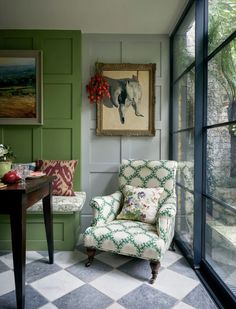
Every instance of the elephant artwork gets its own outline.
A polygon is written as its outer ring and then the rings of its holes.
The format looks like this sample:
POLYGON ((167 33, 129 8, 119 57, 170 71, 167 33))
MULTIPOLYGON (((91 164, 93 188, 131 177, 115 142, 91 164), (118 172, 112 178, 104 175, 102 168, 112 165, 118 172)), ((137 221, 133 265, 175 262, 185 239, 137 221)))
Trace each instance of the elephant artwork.
POLYGON ((145 117, 139 111, 140 103, 141 105, 142 91, 141 86, 136 76, 133 75, 132 78, 116 79, 114 79, 106 77, 106 81, 107 80, 109 85, 111 97, 110 101, 111 101, 112 105, 118 108, 120 119, 120 121, 123 125, 125 122, 125 115, 126 109, 132 106, 134 110, 136 116, 145 117))
POLYGON ((154 94, 155 64, 99 64, 98 67, 99 70, 106 80, 109 86, 110 97, 104 98, 101 104, 97 104, 97 135, 155 135, 154 124, 154 106, 155 98, 154 94))

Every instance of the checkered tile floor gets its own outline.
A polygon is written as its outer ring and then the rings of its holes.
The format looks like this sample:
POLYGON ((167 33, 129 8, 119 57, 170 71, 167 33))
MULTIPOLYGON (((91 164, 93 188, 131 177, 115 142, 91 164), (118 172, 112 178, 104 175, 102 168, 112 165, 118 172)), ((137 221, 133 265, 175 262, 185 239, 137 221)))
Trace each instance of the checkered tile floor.
MULTIPOLYGON (((164 259, 155 284, 151 285, 147 282, 150 275, 149 263, 143 260, 126 257, 103 252, 98 253, 92 265, 88 269, 83 265, 86 258, 85 252, 83 246, 79 246, 77 251, 71 252, 59 252, 55 253, 55 262, 52 266, 47 263, 47 252, 27 252, 26 279, 26 309, 32 309, 36 308, 49 309, 61 308, 66 309, 89 309, 94 308, 101 309, 105 308, 114 309, 151 309, 155 308, 164 309, 172 308, 179 309, 213 309, 217 308, 193 271, 179 252, 174 252, 168 251, 164 259)), ((16 308, 12 259, 12 253, 0 252, 0 308, 16 308)))

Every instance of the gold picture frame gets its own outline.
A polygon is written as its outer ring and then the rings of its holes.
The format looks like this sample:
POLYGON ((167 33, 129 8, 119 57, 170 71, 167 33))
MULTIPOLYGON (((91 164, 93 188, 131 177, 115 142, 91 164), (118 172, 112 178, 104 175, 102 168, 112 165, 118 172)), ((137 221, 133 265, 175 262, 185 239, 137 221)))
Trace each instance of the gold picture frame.
POLYGON ((42 97, 42 52, 38 50, 1 50, 0 53, 0 125, 39 125, 43 124, 42 97))
POLYGON ((102 99, 104 100, 97 104, 97 122, 96 135, 108 135, 113 136, 117 135, 126 136, 155 136, 155 78, 156 64, 132 64, 128 63, 116 64, 111 64, 97 63, 96 69, 106 78, 109 85, 109 89, 111 98, 102 99))

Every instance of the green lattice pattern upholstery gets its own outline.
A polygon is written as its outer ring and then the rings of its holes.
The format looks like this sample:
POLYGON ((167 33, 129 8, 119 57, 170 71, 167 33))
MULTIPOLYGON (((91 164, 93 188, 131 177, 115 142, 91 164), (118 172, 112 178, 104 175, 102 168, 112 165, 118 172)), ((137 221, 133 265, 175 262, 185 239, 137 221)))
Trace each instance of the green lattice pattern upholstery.
POLYGON ((105 251, 109 251, 124 255, 133 256, 149 260, 160 261, 170 244, 174 234, 176 207, 175 182, 177 163, 174 161, 169 161, 163 160, 159 161, 139 160, 123 160, 119 173, 119 178, 120 190, 109 196, 97 197, 91 200, 90 205, 93 209, 94 213, 94 219, 91 227, 87 228, 84 235, 84 243, 86 247, 95 248, 105 251), (115 220, 122 206, 123 200, 122 190, 126 184, 138 187, 143 187, 147 188, 156 187, 164 187, 164 192, 159 202, 158 215, 155 224, 150 224, 136 221, 124 220, 115 220))
POLYGON ((120 191, 118 191, 108 196, 100 196, 93 198, 90 202, 90 206, 92 207, 93 211, 93 220, 92 225, 95 226, 107 224, 109 222, 114 220, 121 206, 122 194, 120 191))
POLYGON ((96 227, 90 227, 86 232, 86 247, 95 247, 101 250, 115 252, 115 253, 147 259, 160 260, 162 250, 165 248, 165 241, 161 238, 157 236, 156 229, 154 225, 136 221, 122 220, 115 220, 105 225, 96 227))
POLYGON ((125 185, 131 185, 137 187, 151 188, 154 187, 160 187, 164 188, 164 192, 161 196, 159 203, 159 208, 165 203, 175 203, 176 199, 175 192, 175 182, 177 163, 174 161, 160 160, 162 161, 144 160, 123 160, 120 168, 119 175, 119 180, 120 190, 122 191, 125 185))

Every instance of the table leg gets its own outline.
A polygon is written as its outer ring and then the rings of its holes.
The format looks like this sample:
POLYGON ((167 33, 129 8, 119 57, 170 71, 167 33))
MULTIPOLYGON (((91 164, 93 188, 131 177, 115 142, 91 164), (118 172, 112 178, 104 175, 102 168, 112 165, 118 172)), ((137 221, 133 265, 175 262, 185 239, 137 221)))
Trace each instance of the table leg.
POLYGON ((46 234, 48 249, 49 259, 49 263, 52 264, 53 264, 54 260, 54 252, 53 233, 53 228, 52 209, 52 198, 50 193, 49 195, 44 198, 43 201, 43 205, 44 219, 46 234))
POLYGON ((17 205, 14 209, 13 213, 10 214, 11 231, 12 237, 12 248, 13 256, 14 272, 15 280, 16 300, 18 309, 23 309, 25 306, 25 272, 26 250, 26 211, 24 205, 17 205))

